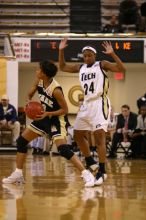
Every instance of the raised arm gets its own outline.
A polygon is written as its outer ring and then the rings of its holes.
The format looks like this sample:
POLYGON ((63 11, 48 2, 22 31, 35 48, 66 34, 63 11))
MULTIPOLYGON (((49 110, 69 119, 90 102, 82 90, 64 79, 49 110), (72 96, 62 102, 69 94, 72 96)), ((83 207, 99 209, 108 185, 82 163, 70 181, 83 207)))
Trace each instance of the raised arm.
POLYGON ((60 70, 66 72, 75 73, 79 71, 80 65, 78 64, 74 65, 70 65, 66 64, 65 58, 64 55, 64 50, 67 46, 67 40, 69 39, 65 38, 63 39, 62 39, 59 45, 59 66, 60 70))
POLYGON ((105 54, 109 55, 114 59, 115 63, 113 63, 106 61, 105 60, 101 61, 102 68, 106 70, 107 71, 109 70, 113 72, 118 72, 116 71, 125 72, 126 70, 126 69, 124 65, 120 59, 115 53, 112 46, 111 42, 104 41, 102 44, 103 48, 104 46, 105 51, 101 51, 105 54))

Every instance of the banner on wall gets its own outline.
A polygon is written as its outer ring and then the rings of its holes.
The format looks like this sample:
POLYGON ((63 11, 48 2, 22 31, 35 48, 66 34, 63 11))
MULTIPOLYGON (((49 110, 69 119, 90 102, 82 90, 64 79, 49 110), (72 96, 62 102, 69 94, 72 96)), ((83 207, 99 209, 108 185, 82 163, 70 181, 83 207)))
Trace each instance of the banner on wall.
POLYGON ((19 38, 14 37, 16 38, 12 38, 12 42, 16 57, 17 61, 24 62, 30 62, 31 58, 30 56, 31 52, 30 39, 28 38, 23 38, 17 37, 19 38))

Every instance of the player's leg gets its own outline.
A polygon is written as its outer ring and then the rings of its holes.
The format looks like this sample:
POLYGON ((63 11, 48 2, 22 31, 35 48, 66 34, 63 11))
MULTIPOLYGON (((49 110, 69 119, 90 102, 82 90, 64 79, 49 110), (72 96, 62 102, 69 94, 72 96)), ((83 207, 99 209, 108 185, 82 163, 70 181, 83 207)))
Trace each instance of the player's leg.
POLYGON ((74 130, 74 138, 81 151, 85 157, 86 166, 94 173, 97 172, 98 166, 97 162, 94 159, 91 155, 91 150, 90 152, 89 144, 87 136, 88 135, 88 131, 84 130, 74 130))
POLYGON ((78 112, 78 114, 75 121, 74 126, 74 138, 78 146, 82 152, 85 157, 86 165, 93 173, 96 173, 98 169, 98 165, 97 161, 94 160, 93 156, 91 156, 91 152, 89 146, 88 137, 87 139, 88 133, 88 132, 92 130, 92 124, 90 122, 90 110, 91 112, 90 105, 88 108, 88 105, 82 113, 82 111, 78 112))
POLYGON ((36 133, 35 132, 30 130, 31 129, 26 128, 22 134, 17 140, 17 147, 16 164, 16 169, 11 175, 6 178, 3 179, 2 182, 7 184, 16 183, 23 183, 24 181, 22 170, 23 170, 23 166, 25 162, 27 153, 27 144, 34 139, 40 135, 36 133))
POLYGON ((86 187, 90 187, 94 186, 94 179, 95 179, 91 172, 90 171, 85 169, 84 165, 82 163, 79 159, 70 148, 65 139, 58 139, 54 141, 56 145, 61 156, 62 156, 71 162, 81 173, 84 180, 85 184, 86 187))
POLYGON ((100 185, 107 177, 105 163, 106 165, 106 135, 104 130, 103 129, 99 129, 94 132, 95 142, 96 140, 97 151, 99 159, 99 171, 96 176, 95 186, 96 185, 100 185))
POLYGON ((83 178, 85 182, 85 186, 90 187, 90 186, 94 186, 94 177, 88 169, 87 171, 79 159, 70 148, 69 144, 68 146, 67 143, 67 131, 65 125, 66 124, 65 117, 61 116, 59 117, 53 117, 51 120, 51 129, 52 127, 51 135, 56 145, 61 156, 62 156, 68 160, 70 160, 76 168, 80 171, 81 171, 83 178))
POLYGON ((107 177, 105 163, 106 165, 106 134, 108 125, 108 121, 110 110, 110 103, 108 99, 108 98, 105 97, 104 100, 102 97, 94 103, 93 104, 94 106, 98 106, 98 109, 94 108, 93 109, 92 115, 91 122, 93 125, 94 136, 97 148, 97 151, 99 159, 99 171, 96 175, 95 185, 100 185, 107 177), (95 111, 93 110, 95 109, 95 111))

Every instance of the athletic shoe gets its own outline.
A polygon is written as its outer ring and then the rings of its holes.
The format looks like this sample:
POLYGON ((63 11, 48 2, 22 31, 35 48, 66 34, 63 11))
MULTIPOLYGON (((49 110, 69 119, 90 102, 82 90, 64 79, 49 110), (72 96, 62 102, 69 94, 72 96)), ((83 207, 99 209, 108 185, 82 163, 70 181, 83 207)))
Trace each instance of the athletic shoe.
POLYGON ((91 172, 88 170, 83 170, 82 172, 82 176, 85 183, 85 187, 90 187, 94 186, 94 181, 95 179, 91 172))
POLYGON ((103 174, 100 172, 99 171, 96 175, 94 184, 96 185, 94 186, 98 186, 103 184, 104 178, 104 174, 103 174))
MULTIPOLYGON (((86 166, 87 171, 88 170, 95 176, 98 171, 99 167, 98 164, 94 164, 90 166, 86 166)), ((83 178, 83 175, 81 173, 81 178, 83 178)))
POLYGON ((95 181, 95 186, 99 186, 99 185, 103 184, 103 182, 107 179, 107 175, 108 174, 99 172, 96 174, 95 181))
POLYGON ((6 193, 8 193, 12 195, 15 199, 22 198, 24 189, 24 185, 20 184, 22 185, 10 184, 2 184, 2 186, 6 193))
POLYGON ((1 181, 5 184, 11 184, 16 183, 23 184, 24 182, 24 180, 23 175, 18 172, 14 171, 9 177, 1 179, 3 180, 1 181))

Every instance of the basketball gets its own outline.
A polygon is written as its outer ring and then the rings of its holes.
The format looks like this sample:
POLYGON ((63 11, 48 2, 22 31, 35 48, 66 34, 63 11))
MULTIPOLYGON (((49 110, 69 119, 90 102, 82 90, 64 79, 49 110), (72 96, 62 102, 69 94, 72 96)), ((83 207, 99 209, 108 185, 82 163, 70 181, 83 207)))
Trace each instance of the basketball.
POLYGON ((44 111, 42 106, 40 102, 34 101, 32 101, 28 103, 25 108, 25 112, 27 117, 31 119, 35 119, 37 115, 43 114, 42 113, 42 111, 44 111))

